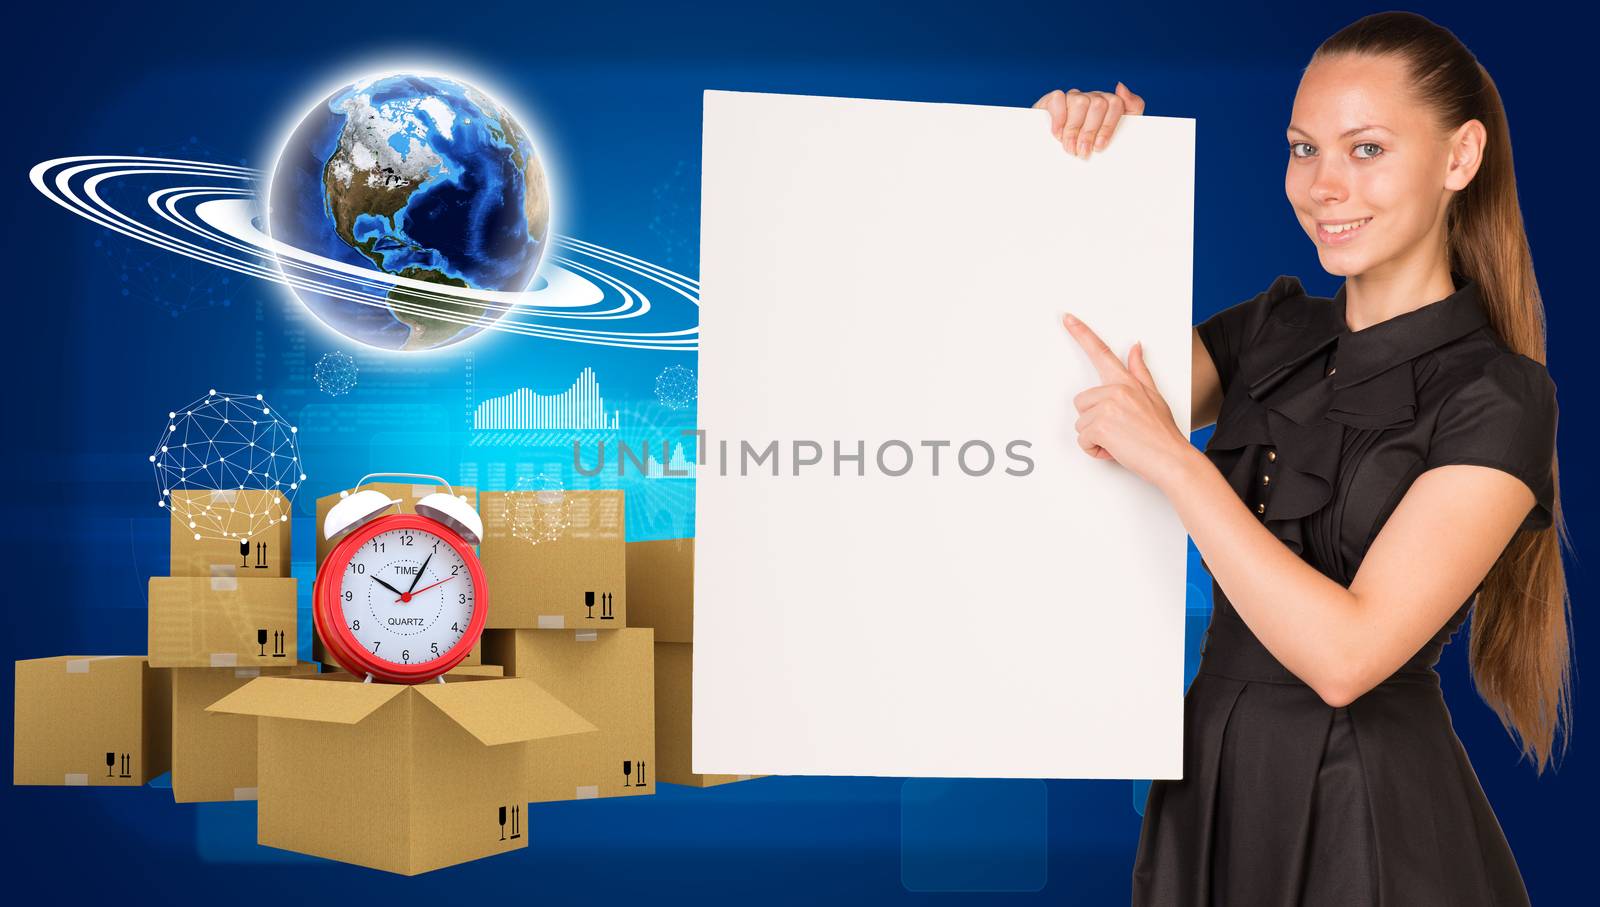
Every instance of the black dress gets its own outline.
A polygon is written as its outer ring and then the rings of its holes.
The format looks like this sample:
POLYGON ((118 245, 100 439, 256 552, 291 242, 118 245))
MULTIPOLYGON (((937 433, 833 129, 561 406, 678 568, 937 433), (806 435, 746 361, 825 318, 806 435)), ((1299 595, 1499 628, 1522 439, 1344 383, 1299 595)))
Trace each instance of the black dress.
MULTIPOLYGON (((1529 903, 1515 860, 1451 723, 1434 667, 1442 650, 1470 613, 1471 597, 1398 672, 1344 708, 1333 708, 1279 663, 1253 634, 1214 581, 1214 607, 1197 674, 1185 697, 1183 780, 1154 782, 1150 787, 1133 874, 1133 905, 1520 905, 1529 903)), ((1550 526, 1557 411, 1554 386, 1542 364, 1509 350, 1489 323, 1476 285, 1457 273, 1453 295, 1354 333, 1346 327, 1344 286, 1332 300, 1308 296, 1297 279, 1282 275, 1265 292, 1206 319, 1197 329, 1220 374, 1224 399, 1206 454, 1267 529, 1321 573, 1348 587, 1374 538, 1418 474, 1435 466, 1464 463, 1497 467, 1525 481, 1536 497, 1522 530, 1550 526)))

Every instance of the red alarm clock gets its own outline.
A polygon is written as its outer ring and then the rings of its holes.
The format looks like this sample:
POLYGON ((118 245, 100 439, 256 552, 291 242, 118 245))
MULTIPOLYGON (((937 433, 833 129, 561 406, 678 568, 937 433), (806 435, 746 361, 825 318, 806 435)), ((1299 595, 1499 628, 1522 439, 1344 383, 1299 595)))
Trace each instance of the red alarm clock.
POLYGON ((488 596, 486 577, 474 548, 482 538, 482 521, 475 509, 438 477, 404 473, 369 474, 328 511, 322 528, 326 539, 343 536, 316 573, 313 607, 315 630, 334 659, 350 673, 389 683, 417 684, 438 678, 464 660, 481 636, 486 620, 488 596), (445 490, 420 498, 411 514, 383 512, 399 503, 378 490, 359 487, 376 476, 434 480, 445 490))

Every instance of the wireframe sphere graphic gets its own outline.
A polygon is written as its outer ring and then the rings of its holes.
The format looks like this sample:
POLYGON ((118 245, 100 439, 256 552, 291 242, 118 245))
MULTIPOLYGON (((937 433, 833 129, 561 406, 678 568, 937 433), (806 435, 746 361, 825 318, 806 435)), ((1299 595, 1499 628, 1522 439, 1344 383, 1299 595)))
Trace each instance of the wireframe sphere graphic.
POLYGON ((274 411, 261 395, 222 394, 213 389, 205 396, 168 414, 165 429, 148 461, 153 464, 158 493, 157 506, 166 509, 198 539, 248 539, 275 523, 288 521, 294 497, 304 479, 297 441, 297 430, 274 411))
POLYGON ((691 405, 697 400, 698 386, 695 372, 680 365, 670 365, 659 373, 655 381, 655 393, 659 402, 667 408, 676 410, 685 408, 691 405))
POLYGON ((571 523, 570 503, 559 477, 549 474, 525 478, 519 478, 514 489, 507 495, 512 536, 532 545, 560 540, 571 523))
POLYGON ((357 384, 358 368, 354 359, 343 351, 335 350, 322 355, 315 364, 313 371, 313 379, 320 389, 331 396, 339 396, 349 393, 357 384))
MULTIPOLYGON (((442 288, 519 292, 529 287, 543 255, 550 224, 550 198, 544 169, 524 128, 498 103, 467 83, 443 76, 395 74, 357 82, 339 89, 305 115, 286 142, 272 176, 268 225, 275 240, 340 263, 442 288)), ((294 292, 311 313, 340 334, 366 345, 393 350, 429 350, 463 341, 499 319, 506 309, 469 298, 441 296, 419 285, 399 283, 380 302, 295 287, 294 292)))

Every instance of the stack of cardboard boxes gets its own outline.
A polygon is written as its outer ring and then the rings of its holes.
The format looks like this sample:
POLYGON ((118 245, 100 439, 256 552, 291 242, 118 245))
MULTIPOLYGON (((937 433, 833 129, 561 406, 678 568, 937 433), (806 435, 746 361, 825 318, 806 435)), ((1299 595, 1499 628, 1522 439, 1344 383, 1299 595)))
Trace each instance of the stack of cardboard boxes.
MULTIPOLYGON (((702 786, 740 779, 736 776, 698 776, 689 771, 693 540, 625 544, 622 490, 565 491, 538 502, 530 525, 522 492, 482 494, 479 506, 486 527, 479 554, 491 589, 488 625, 478 651, 443 683, 409 686, 369 683, 338 670, 297 663, 295 580, 289 577, 290 523, 278 522, 246 543, 200 539, 174 520, 170 575, 150 580, 148 657, 64 657, 21 661, 16 664, 15 784, 137 786, 170 769, 178 801, 258 799, 258 842, 407 875, 527 846, 527 803, 652 794, 660 780, 702 786)), ((253 508, 287 504, 270 493, 237 491, 200 504, 253 508)), ((409 509, 434 486, 376 485, 409 509)), ((318 501, 318 526, 338 498, 333 494, 318 501)), ((334 547, 318 535, 318 567, 334 547)))
POLYGON ((655 705, 660 779, 669 783, 705 787, 758 777, 751 775, 701 775, 692 772, 692 717, 694 538, 627 543, 627 592, 633 623, 655 629, 655 705))
MULTIPOLYGON (((198 538, 194 528, 176 519, 171 521, 169 575, 152 577, 148 591, 147 656, 69 656, 18 661, 16 665, 14 752, 14 784, 138 786, 171 769, 174 798, 182 802, 253 799, 257 788, 255 722, 206 713, 207 705, 261 675, 309 672, 313 668, 296 662, 296 580, 289 578, 290 522, 276 519, 249 540, 198 538)), ((288 514, 288 503, 277 491, 244 489, 221 491, 173 490, 170 500, 175 513, 225 509, 251 514, 288 514)))
MULTIPOLYGON (((251 538, 240 540, 201 537, 181 519, 170 521, 169 575, 150 578, 147 623, 150 666, 171 671, 171 765, 174 800, 184 802, 255 799, 257 791, 256 728, 252 720, 206 712, 211 703, 260 676, 313 673, 315 667, 297 661, 297 582, 291 575, 291 521, 275 518, 251 538)), ((289 502, 278 491, 259 489, 222 490, 177 490, 171 491, 174 514, 225 508, 246 514, 289 515, 289 502)))
MULTIPOLYGON (((259 730, 259 843, 408 875, 527 847, 526 815, 528 779, 560 771, 571 738, 595 737, 597 726, 531 679, 507 675, 500 666, 481 664, 481 644, 467 662, 448 673, 449 682, 407 686, 363 682, 334 665, 314 677, 262 678, 211 704, 209 711, 255 719, 259 730)), ((438 490, 434 485, 366 484, 400 502, 400 512, 413 512, 418 499, 438 490)), ((336 545, 318 534, 318 570, 336 545)), ((318 528, 341 494, 318 500, 318 528)), ((490 581, 489 614, 494 614, 500 602, 498 585, 490 581)), ((313 657, 325 660, 317 639, 313 657)), ((472 496, 472 488, 457 488, 455 493, 472 496)))
POLYGON ((537 802, 651 794, 657 783, 653 689, 652 630, 628 627, 623 491, 619 490, 483 493, 479 504, 486 532, 479 553, 492 593, 483 645, 485 660, 503 666, 507 675, 532 680, 593 724, 598 731, 540 743, 545 759, 532 764, 525 780, 528 801, 537 802))

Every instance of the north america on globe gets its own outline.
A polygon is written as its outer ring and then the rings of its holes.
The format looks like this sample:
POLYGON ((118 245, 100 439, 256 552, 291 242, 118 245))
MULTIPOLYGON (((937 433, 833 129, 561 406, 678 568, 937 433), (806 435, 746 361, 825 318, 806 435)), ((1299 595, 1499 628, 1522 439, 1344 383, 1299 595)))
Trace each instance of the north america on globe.
MULTIPOLYGON (((499 103, 463 81, 436 75, 394 74, 357 82, 339 89, 305 115, 286 142, 272 176, 267 222, 274 239, 306 252, 406 280, 472 291, 521 292, 533 281, 544 253, 551 219, 550 194, 544 170, 526 130, 499 103)), ((429 350, 463 341, 496 322, 505 309, 458 294, 441 296, 401 284, 390 289, 381 304, 366 295, 296 286, 294 292, 312 314, 341 335, 375 348, 410 351, 429 350)))

